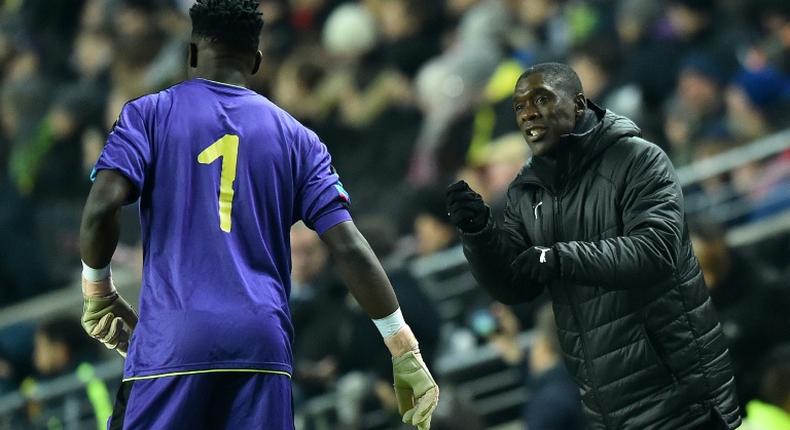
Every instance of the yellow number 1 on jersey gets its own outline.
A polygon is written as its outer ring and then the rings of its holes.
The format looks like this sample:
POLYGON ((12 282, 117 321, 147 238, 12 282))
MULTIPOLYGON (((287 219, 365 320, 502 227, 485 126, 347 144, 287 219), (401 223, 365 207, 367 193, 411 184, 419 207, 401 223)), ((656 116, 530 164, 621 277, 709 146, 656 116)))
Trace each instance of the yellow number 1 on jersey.
POLYGON ((220 182, 219 203, 220 229, 226 232, 231 232, 231 218, 232 204, 234 193, 233 186, 236 176, 236 172, 239 140, 238 136, 229 134, 224 136, 205 149, 199 154, 197 159, 200 164, 212 164, 217 158, 222 157, 221 178, 220 182))

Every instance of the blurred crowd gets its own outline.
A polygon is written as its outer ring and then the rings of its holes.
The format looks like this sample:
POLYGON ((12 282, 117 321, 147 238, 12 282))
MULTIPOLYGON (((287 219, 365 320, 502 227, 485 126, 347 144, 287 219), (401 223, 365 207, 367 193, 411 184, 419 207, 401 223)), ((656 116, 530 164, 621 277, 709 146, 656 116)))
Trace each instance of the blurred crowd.
MULTIPOLYGON (((353 214, 379 256, 384 257, 407 319, 411 321, 427 358, 442 349, 441 316, 402 262, 450 249, 458 243, 444 208, 444 186, 459 177, 470 183, 498 213, 504 191, 530 154, 516 128, 510 100, 516 79, 527 66, 544 61, 565 61, 578 72, 589 100, 635 120, 645 137, 665 149, 677 167, 717 155, 786 129, 790 123, 790 2, 778 0, 261 0, 263 66, 250 85, 318 133, 333 155, 334 164, 353 200, 353 214)), ((77 238, 80 211, 90 185, 87 177, 124 102, 185 79, 191 0, 0 0, 0 290, 0 307, 60 287, 74 279, 79 259, 77 238)), ((788 289, 787 240, 743 257, 727 247, 715 225, 727 228, 762 219, 790 207, 790 150, 773 158, 747 163, 687 187, 688 202, 698 221, 695 245, 743 378, 749 381, 742 402, 758 396, 760 359, 781 340, 788 322, 771 318, 783 312, 788 289), (764 334, 779 327, 777 337, 764 334)), ((370 357, 388 357, 371 324, 334 277, 321 242, 302 225, 293 229, 293 320, 298 334, 295 344, 297 403, 333 389, 354 400, 337 409, 337 419, 350 429, 369 403, 392 408, 387 362, 378 363, 370 357)), ((494 306, 483 296, 470 299, 464 319, 478 341, 496 347, 510 365, 522 368, 537 391, 563 375, 534 380, 535 375, 553 367, 557 352, 551 340, 525 358, 513 340, 522 329, 546 326, 538 304, 522 309, 494 306)), ((128 211, 115 264, 139 267, 136 213, 128 211)), ((18 367, 11 378, 9 360, 0 360, 0 379, 14 387, 27 375, 44 375, 43 370, 18 367)), ((546 412, 543 406, 524 411, 525 419, 546 412)), ((459 413, 456 417, 472 428, 476 420, 459 413)), ((72 372, 81 360, 70 360, 65 368, 72 372)))

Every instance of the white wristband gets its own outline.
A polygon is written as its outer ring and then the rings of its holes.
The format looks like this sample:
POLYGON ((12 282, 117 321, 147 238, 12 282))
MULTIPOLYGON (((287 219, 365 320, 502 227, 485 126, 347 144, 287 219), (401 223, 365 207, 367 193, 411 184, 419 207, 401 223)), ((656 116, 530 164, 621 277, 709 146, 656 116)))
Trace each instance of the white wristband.
POLYGON ((397 309, 397 310, 388 316, 378 319, 372 319, 384 339, 391 336, 398 332, 406 324, 400 308, 397 309))
POLYGON ((96 282, 104 280, 111 276, 111 268, 110 264, 104 267, 99 269, 95 269, 90 267, 82 260, 83 271, 82 269, 82 277, 86 280, 92 282, 96 282))

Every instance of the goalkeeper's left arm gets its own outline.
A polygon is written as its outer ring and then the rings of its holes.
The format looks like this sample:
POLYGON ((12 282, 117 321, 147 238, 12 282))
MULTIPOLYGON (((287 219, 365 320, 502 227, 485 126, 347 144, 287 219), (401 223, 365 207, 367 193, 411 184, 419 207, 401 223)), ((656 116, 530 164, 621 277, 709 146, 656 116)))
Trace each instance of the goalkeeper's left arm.
POLYGON ((338 272, 357 301, 373 320, 392 356, 395 395, 403 422, 415 426, 420 430, 429 430, 431 422, 431 418, 439 399, 439 388, 422 358, 417 340, 402 316, 395 293, 382 267, 367 242, 351 221, 347 221, 330 228, 321 235, 322 240, 327 244, 338 272))
POLYGON ((117 292, 111 277, 110 262, 117 245, 120 227, 119 220, 120 208, 133 192, 133 185, 120 173, 103 169, 98 174, 84 207, 80 231, 80 249, 83 266, 82 276, 83 310, 81 321, 83 327, 88 334, 101 342, 109 349, 114 349, 125 357, 133 329, 137 322, 137 315, 131 307, 117 292))

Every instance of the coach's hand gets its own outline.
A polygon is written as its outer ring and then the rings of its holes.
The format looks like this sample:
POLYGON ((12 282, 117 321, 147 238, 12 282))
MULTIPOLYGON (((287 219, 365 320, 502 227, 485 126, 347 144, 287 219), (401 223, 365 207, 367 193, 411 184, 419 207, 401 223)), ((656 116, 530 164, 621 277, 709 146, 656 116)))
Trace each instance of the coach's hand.
POLYGON ((511 264, 511 268, 513 272, 515 281, 529 280, 544 283, 559 277, 559 264, 557 260, 556 253, 553 248, 549 248, 537 246, 533 246, 520 254, 511 264))
POLYGON ((408 325, 406 325, 395 334, 384 339, 385 343, 393 356, 393 367, 394 385, 398 408, 404 423, 414 425, 420 430, 426 430, 430 428, 431 416, 438 403, 439 395, 439 389, 421 356, 417 341, 408 325))
POLYGON ((116 350, 121 356, 126 357, 128 347, 132 332, 138 322, 138 316, 132 308, 117 292, 112 284, 112 280, 110 278, 97 282, 93 282, 83 279, 83 311, 81 319, 82 328, 92 337, 98 340, 108 348, 116 350))
POLYGON ((489 215, 489 209, 485 204, 482 198, 478 193, 471 189, 467 183, 463 180, 450 185, 447 190, 446 195, 447 210, 450 218, 450 222, 465 233, 476 233, 482 230, 487 224, 489 215))

